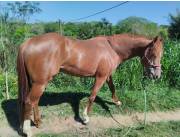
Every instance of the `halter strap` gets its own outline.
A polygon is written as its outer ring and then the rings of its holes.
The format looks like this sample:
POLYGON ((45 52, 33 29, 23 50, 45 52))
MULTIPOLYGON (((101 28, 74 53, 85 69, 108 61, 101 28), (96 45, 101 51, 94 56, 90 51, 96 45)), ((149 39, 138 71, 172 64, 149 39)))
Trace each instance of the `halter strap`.
POLYGON ((151 65, 154 67, 161 68, 161 67, 160 63, 159 65, 151 65))
POLYGON ((150 67, 151 65, 152 67, 161 69, 161 64, 153 64, 145 55, 141 58, 146 58, 150 67))

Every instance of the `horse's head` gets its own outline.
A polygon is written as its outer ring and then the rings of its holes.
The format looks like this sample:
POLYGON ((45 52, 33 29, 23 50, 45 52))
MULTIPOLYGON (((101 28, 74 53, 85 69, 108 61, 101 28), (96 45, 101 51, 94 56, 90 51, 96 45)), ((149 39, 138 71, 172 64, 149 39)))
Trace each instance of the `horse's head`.
POLYGON ((144 65, 144 69, 145 75, 146 75, 151 78, 160 78, 161 74, 161 63, 160 63, 163 52, 163 44, 162 37, 161 39, 158 35, 157 37, 155 37, 152 41, 147 47, 145 50, 141 60, 143 65, 144 65))

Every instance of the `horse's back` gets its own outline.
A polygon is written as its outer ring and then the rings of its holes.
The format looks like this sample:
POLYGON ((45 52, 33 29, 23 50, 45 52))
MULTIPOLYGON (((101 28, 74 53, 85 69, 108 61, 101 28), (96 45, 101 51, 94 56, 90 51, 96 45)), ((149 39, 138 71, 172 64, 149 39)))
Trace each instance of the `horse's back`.
POLYGON ((86 76, 92 76, 96 74, 99 69, 102 73, 102 70, 106 73, 116 67, 115 63, 116 65, 117 56, 116 54, 109 45, 106 38, 102 37, 98 37, 90 39, 86 40, 74 40, 69 42, 71 48, 71 52, 68 53, 71 54, 68 59, 61 67, 63 69, 71 73, 86 76))

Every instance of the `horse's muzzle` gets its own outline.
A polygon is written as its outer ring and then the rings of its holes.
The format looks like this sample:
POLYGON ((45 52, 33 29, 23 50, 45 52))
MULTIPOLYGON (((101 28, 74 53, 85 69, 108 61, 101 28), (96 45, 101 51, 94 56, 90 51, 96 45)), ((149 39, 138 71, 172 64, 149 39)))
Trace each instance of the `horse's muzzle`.
POLYGON ((146 68, 145 71, 145 75, 152 79, 157 79, 161 77, 161 70, 162 69, 158 68, 148 67, 150 68, 146 68))

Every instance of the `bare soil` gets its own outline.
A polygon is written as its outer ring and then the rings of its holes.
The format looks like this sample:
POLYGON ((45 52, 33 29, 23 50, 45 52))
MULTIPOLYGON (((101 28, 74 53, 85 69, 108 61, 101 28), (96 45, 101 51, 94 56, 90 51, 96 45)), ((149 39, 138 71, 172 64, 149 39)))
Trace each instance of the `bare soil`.
MULTIPOLYGON (((75 121, 73 117, 59 117, 55 116, 47 119, 43 119, 43 122, 41 128, 37 128, 33 126, 32 127, 33 136, 34 135, 41 133, 60 133, 70 131, 75 131, 81 133, 89 131, 94 132, 94 133, 101 129, 112 128, 114 128, 126 126, 131 126, 139 123, 144 121, 144 113, 135 113, 131 115, 113 115, 113 117, 95 116, 91 116, 90 119, 90 123, 86 125, 84 125, 76 121, 75 121)), ((152 122, 171 121, 179 121, 180 119, 180 110, 178 109, 174 111, 162 112, 148 112, 146 116, 146 121, 147 123, 152 122)), ((2 120, 0 124, 0 136, 3 137, 14 137, 19 136, 16 130, 15 130, 8 124, 7 120, 2 120)))

